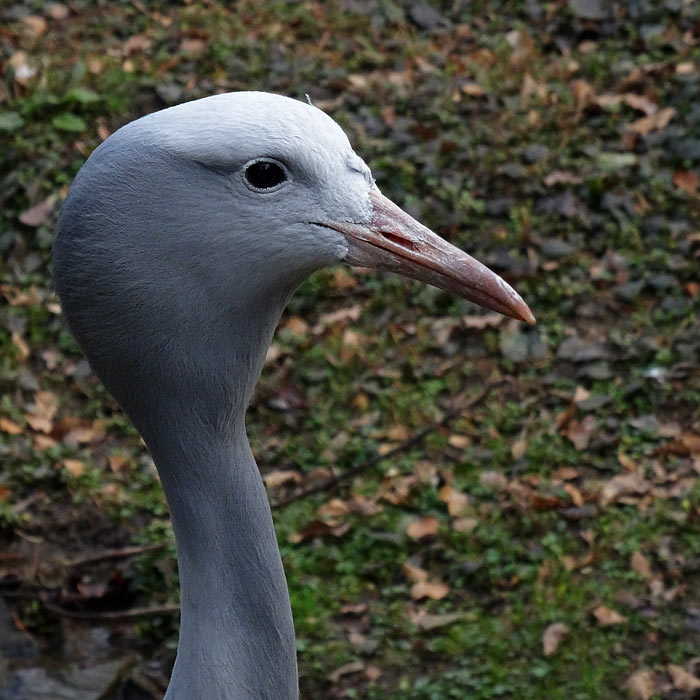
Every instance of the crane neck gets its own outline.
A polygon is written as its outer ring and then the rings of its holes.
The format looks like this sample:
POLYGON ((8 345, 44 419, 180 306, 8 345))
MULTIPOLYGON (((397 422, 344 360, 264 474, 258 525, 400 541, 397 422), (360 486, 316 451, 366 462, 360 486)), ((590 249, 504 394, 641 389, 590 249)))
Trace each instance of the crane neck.
POLYGON ((298 691, 294 629, 286 582, 265 489, 249 447, 242 418, 226 437, 212 435, 193 446, 184 440, 169 443, 166 449, 156 446, 152 449, 169 505, 177 544, 181 594, 181 620, 179 648, 166 700, 191 700, 196 697, 214 700, 296 700, 298 691))
POLYGON ((209 345, 193 346, 183 362, 167 371, 145 373, 129 411, 154 457, 170 510, 176 540, 181 593, 180 641, 166 700, 298 700, 298 684, 294 628, 286 581, 266 492, 245 433, 245 410, 259 374, 276 325, 287 298, 286 294, 259 313, 251 312, 244 323, 240 313, 209 345))

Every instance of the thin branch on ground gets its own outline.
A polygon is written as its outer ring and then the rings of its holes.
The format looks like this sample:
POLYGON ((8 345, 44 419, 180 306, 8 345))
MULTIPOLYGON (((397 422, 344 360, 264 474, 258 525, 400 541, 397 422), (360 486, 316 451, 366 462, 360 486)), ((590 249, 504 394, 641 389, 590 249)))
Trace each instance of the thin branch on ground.
POLYGON ((68 560, 64 565, 69 568, 76 568, 87 565, 99 563, 110 560, 126 558, 152 552, 161 550, 167 546, 167 542, 138 546, 131 546, 120 548, 104 550, 103 551, 68 560))
POLYGON ((176 604, 169 604, 157 606, 141 608, 133 608, 128 610, 120 611, 90 612, 69 610, 58 605, 42 600, 43 605, 48 611, 61 617, 91 621, 118 621, 140 619, 161 615, 165 615, 179 613, 181 607, 176 604))
POLYGON ((329 478, 312 487, 293 494, 279 501, 272 505, 272 510, 279 510, 294 502, 320 492, 331 491, 338 487, 343 483, 385 460, 391 459, 397 455, 410 449, 420 443, 427 437, 439 429, 444 427, 459 416, 485 399, 492 390, 504 383, 504 379, 490 384, 458 406, 447 410, 442 418, 430 424, 406 440, 384 454, 375 456, 339 474, 329 478))

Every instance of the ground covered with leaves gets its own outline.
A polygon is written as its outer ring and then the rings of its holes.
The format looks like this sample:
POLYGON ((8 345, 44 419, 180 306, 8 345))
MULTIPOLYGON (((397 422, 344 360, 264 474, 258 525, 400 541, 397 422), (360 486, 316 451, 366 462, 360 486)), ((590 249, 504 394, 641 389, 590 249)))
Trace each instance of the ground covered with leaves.
POLYGON ((257 88, 312 100, 341 123, 387 195, 445 237, 490 265, 517 288, 539 318, 534 329, 482 311, 448 294, 389 275, 340 267, 318 273, 302 286, 281 322, 248 417, 250 440, 270 491, 297 629, 302 698, 452 698, 693 698, 700 694, 700 15, 694 0, 602 0, 402 3, 389 0, 277 3, 133 2, 26 0, 0 10, 0 181, 0 588, 13 641, 0 650, 0 698, 20 698, 12 689, 41 676, 51 698, 86 665, 104 671, 92 697, 161 698, 177 641, 177 577, 167 510, 152 462, 134 429, 95 378, 62 322, 50 280, 50 250, 55 217, 72 178, 91 151, 121 124, 157 108, 222 91, 257 88))

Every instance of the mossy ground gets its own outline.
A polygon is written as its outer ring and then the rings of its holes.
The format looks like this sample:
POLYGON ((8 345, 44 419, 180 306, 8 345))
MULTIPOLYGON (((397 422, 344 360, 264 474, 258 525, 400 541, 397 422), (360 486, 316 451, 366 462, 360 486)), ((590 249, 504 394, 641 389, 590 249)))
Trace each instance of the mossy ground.
MULTIPOLYGON (((222 90, 264 89, 312 100, 341 123, 386 194, 448 239, 491 265, 515 285, 539 319, 533 330, 489 317, 451 295, 388 275, 336 269, 319 272, 302 286, 285 315, 248 417, 250 439, 263 473, 290 471, 296 480, 270 489, 273 501, 388 450, 487 387, 483 400, 415 445, 329 493, 316 494, 277 511, 276 521, 295 614, 303 698, 619 698, 629 677, 636 697, 690 698, 694 691, 668 673, 671 664, 696 674, 700 643, 700 293, 700 108, 700 12, 689 1, 405 3, 382 1, 274 3, 139 3, 75 2, 64 8, 31 1, 3 11, 0 155, 2 159, 0 359, 0 520, 5 556, 0 551, 0 584, 26 627, 54 646, 72 632, 41 601, 93 612, 170 603, 178 599, 172 547, 134 559, 67 571, 60 561, 106 548, 171 541, 167 511, 152 465, 137 434, 90 372, 63 324, 50 285, 50 248, 58 203, 86 156, 111 130, 148 111, 222 90), (543 654, 543 633, 553 623, 565 623, 569 632, 551 655, 543 654), (417 541, 405 532, 413 520, 436 518, 437 532, 417 541), (416 575, 446 588, 445 595, 415 599, 416 575), (446 484, 469 500, 452 513, 446 484)), ((176 620, 166 614, 114 629, 115 643, 158 654, 166 673, 176 640, 176 620)))

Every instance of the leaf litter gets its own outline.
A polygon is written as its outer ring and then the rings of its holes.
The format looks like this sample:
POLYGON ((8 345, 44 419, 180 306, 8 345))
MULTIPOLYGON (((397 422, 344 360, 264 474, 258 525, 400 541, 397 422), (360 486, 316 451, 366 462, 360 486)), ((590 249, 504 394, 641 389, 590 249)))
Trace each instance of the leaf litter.
MULTIPOLYGON (((323 7, 284 8, 281 18, 251 4, 235 14, 216 4, 153 9, 139 3, 100 9, 100 20, 117 29, 90 40, 91 9, 55 3, 8 18, 4 87, 0 89, 0 129, 12 142, 2 197, 10 221, 1 241, 4 257, 0 335, 8 360, 2 370, 0 513, 7 540, 0 564, 2 591, 42 580, 24 564, 48 549, 71 555, 152 537, 167 542, 168 530, 152 463, 65 336, 48 283, 50 229, 66 184, 87 153, 129 118, 173 102, 249 85, 299 96, 314 84, 313 100, 343 122, 385 191, 442 234, 486 260, 531 300, 541 325, 533 332, 428 290, 344 268, 318 274, 294 300, 274 343, 250 417, 254 449, 274 501, 321 484, 375 455, 388 457, 335 488, 294 502, 278 517, 298 620, 308 611, 295 577, 316 591, 324 633, 302 621, 304 697, 363 696, 374 683, 387 699, 399 684, 441 697, 446 669, 456 692, 473 695, 447 642, 468 625, 484 669, 485 697, 506 664, 515 680, 500 693, 584 692, 570 674, 533 675, 534 658, 576 653, 585 676, 587 649, 606 661, 597 695, 629 693, 633 697, 690 697, 697 692, 697 548, 700 421, 698 414, 698 145, 691 126, 698 94, 697 21, 685 3, 638 4, 610 13, 605 3, 582 1, 466 11, 373 4, 338 15, 323 7), (448 425, 440 423, 460 393, 489 383, 484 400, 448 425), (484 628, 494 619, 511 634, 505 657, 484 628), (408 444, 421 427, 436 422, 423 444, 408 444), (331 573, 339 561, 349 563, 341 587, 331 573), (359 627, 344 629, 354 615, 366 618, 359 627), (338 629, 322 608, 339 611, 338 629), (329 654, 322 635, 344 652, 329 654), (322 414, 330 436, 313 420, 322 414), (278 55, 257 50, 275 43, 278 55)), ((155 561, 115 560, 72 581, 57 567, 44 577, 55 585, 45 605, 89 612, 140 604, 165 605, 174 580, 172 557, 148 553, 155 561)), ((32 630, 43 629, 29 603, 16 617, 32 630)), ((151 627, 166 639, 174 627, 165 623, 151 627)))

